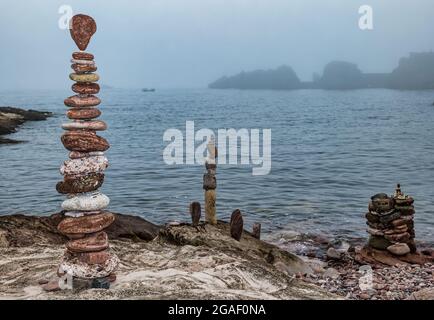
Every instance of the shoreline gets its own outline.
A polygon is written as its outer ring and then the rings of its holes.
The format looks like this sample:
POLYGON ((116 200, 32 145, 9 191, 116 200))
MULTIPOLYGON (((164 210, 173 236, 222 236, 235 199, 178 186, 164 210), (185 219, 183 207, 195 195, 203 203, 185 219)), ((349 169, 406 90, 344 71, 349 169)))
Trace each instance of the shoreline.
POLYGON ((41 121, 45 120, 53 115, 51 112, 38 111, 34 110, 27 110, 19 108, 11 107, 0 107, 0 144, 15 144, 25 142, 25 141, 16 140, 2 137, 4 135, 8 135, 17 132, 18 128, 26 122, 29 121, 41 121))
POLYGON ((248 232, 244 232, 240 242, 231 238, 228 223, 219 221, 216 226, 201 223, 198 228, 182 223, 163 226, 157 226, 138 217, 116 214, 115 223, 107 230, 113 250, 121 261, 115 282, 109 290, 93 289, 76 292, 69 290, 50 292, 43 291, 40 284, 57 279, 56 272, 60 260, 63 254, 66 238, 57 231, 56 226, 62 218, 62 214, 56 214, 49 217, 42 217, 15 215, 0 217, 0 299, 174 299, 342 299, 317 286, 294 278, 295 273, 303 273, 307 266, 302 259, 275 246, 255 238, 248 232), (279 266, 286 266, 282 270, 279 266), (140 236, 139 232, 147 237, 140 236))
POLYGON ((16 215, 0 216, 0 251, 3 258, 0 262, 0 299, 111 299, 115 298, 132 299, 198 299, 374 299, 434 299, 434 265, 428 262, 423 266, 405 263, 400 266, 372 265, 373 277, 373 288, 361 291, 359 282, 363 274, 359 270, 360 266, 366 265, 355 258, 362 248, 344 242, 331 244, 323 240, 321 246, 329 248, 320 258, 293 254, 278 244, 255 239, 249 232, 244 231, 240 243, 229 236, 229 225, 221 220, 216 227, 203 223, 197 228, 185 223, 174 223, 163 226, 157 226, 139 217, 116 214, 116 222, 107 230, 113 250, 120 257, 121 262, 116 281, 110 290, 91 289, 80 292, 59 291, 55 292, 44 292, 38 283, 53 280, 59 260, 63 254, 66 238, 56 230, 57 223, 62 219, 61 213, 46 217, 16 215), (332 248, 340 255, 331 257, 332 248))

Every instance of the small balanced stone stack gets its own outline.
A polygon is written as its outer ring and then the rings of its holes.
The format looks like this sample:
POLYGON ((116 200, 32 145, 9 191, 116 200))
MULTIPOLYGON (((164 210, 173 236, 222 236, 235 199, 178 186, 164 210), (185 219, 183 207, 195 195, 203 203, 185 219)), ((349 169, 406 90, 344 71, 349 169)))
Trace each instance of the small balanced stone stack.
POLYGON ((205 221, 213 225, 217 224, 216 209, 216 159, 218 155, 217 150, 215 143, 214 137, 212 137, 207 145, 208 152, 208 156, 205 162, 206 172, 203 177, 203 188, 205 191, 205 221))
POLYGON ((394 194, 391 198, 386 194, 381 193, 372 197, 369 206, 369 211, 366 215, 367 223, 368 227, 367 231, 370 235, 368 246, 380 250, 386 250, 394 255, 400 256, 416 252, 416 248, 414 240, 415 236, 413 217, 415 212, 414 205, 414 199, 408 195, 404 195, 401 190, 399 183, 394 194))
POLYGON ((72 286, 79 284, 87 288, 91 287, 108 288, 110 282, 114 277, 114 272, 118 264, 118 259, 115 254, 110 252, 108 237, 103 230, 112 224, 115 218, 113 214, 103 210, 109 205, 109 198, 98 191, 104 180, 104 171, 108 165, 108 160, 103 154, 109 147, 109 143, 95 132, 106 130, 106 125, 103 121, 95 120, 101 113, 96 107, 101 101, 96 95, 100 89, 97 83, 99 77, 95 72, 97 68, 92 54, 84 51, 96 29, 95 21, 90 17, 82 14, 73 16, 71 23, 71 36, 81 51, 72 53, 72 68, 75 72, 70 74, 70 79, 76 82, 71 89, 77 94, 65 99, 64 103, 68 108, 67 117, 73 121, 61 125, 65 132, 62 136, 61 140, 65 148, 70 151, 69 156, 70 160, 65 161, 60 170, 65 179, 57 184, 56 188, 59 193, 66 194, 68 198, 61 204, 65 218, 58 224, 58 230, 70 239, 66 246, 66 252, 58 270, 58 274, 61 278, 66 274, 72 276, 72 286))

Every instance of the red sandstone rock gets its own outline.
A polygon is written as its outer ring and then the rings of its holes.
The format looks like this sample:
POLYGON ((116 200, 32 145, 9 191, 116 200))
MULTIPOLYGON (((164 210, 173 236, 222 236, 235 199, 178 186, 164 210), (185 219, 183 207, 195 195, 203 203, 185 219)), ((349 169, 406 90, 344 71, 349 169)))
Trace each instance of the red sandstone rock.
POLYGON ((99 105, 102 101, 97 97, 93 95, 88 96, 84 96, 74 95, 64 100, 64 104, 69 107, 76 108, 91 107, 99 105))
POLYGON ((106 151, 110 147, 108 142, 103 138, 97 135, 93 132, 85 131, 68 131, 62 135, 61 140, 65 148, 70 151, 88 152, 97 151, 106 151))
POLYGON ((61 290, 57 280, 53 280, 55 281, 50 281, 49 283, 42 285, 43 290, 48 292, 52 292, 61 290))
POLYGON ((76 109, 78 108, 75 108, 68 110, 66 114, 68 118, 78 120, 86 120, 96 118, 100 116, 101 115, 101 111, 95 108, 82 108, 76 109))
POLYGON ((56 190, 60 193, 64 194, 73 193, 77 193, 90 192, 98 189, 102 186, 104 179, 104 173, 88 173, 90 174, 79 176, 68 176, 68 175, 64 177, 64 181, 59 182, 56 186, 56 190))
POLYGON ((101 231, 106 228, 112 224, 115 218, 113 214, 109 212, 102 212, 101 214, 95 215, 90 215, 76 218, 70 217, 63 219, 59 224, 57 228, 61 233, 66 235, 83 234, 88 234, 95 233, 101 231))
POLYGON ((93 234, 81 239, 69 241, 66 245, 67 249, 72 252, 80 253, 87 252, 96 252, 106 250, 109 246, 107 233, 103 232, 98 232, 100 233, 93 234))
POLYGON ((106 263, 110 258, 110 254, 109 250, 102 250, 104 251, 93 252, 75 253, 67 252, 66 257, 69 258, 76 258, 80 261, 87 264, 91 265, 100 264, 102 265, 106 263))
POLYGON ((74 64, 71 65, 72 70, 73 69, 75 73, 80 74, 86 73, 93 72, 97 71, 97 67, 94 65, 87 65, 74 63, 74 64))
POLYGON ((94 19, 89 16, 81 14, 79 14, 72 17, 71 22, 71 26, 70 33, 72 38, 80 50, 85 50, 87 47, 91 38, 96 31, 97 27, 94 19))
POLYGON ((100 86, 96 83, 76 83, 72 85, 72 89, 75 93, 82 94, 97 94, 100 90, 100 86))
POLYGON ((90 53, 84 52, 74 52, 72 55, 73 59, 82 60, 92 60, 94 59, 94 55, 90 53))
POLYGON ((243 229, 243 220, 241 212, 238 208, 232 213, 230 221, 230 229, 231 237, 238 241, 240 241, 242 235, 243 229))
POLYGON ((87 235, 85 234, 71 234, 65 233, 64 235, 70 239, 73 240, 84 238, 87 235))

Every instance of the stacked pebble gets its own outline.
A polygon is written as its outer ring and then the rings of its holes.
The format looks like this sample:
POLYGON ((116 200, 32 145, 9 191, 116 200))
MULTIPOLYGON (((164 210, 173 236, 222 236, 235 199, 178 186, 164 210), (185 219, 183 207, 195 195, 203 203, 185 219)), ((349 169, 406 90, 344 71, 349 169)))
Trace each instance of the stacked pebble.
POLYGON ((61 140, 65 148, 70 151, 69 156, 70 160, 65 161, 60 170, 65 179, 57 184, 56 188, 59 193, 67 194, 68 198, 61 204, 65 217, 58 226, 58 230, 70 239, 66 246, 66 252, 59 268, 59 277, 68 272, 76 281, 85 280, 98 280, 108 279, 118 265, 118 259, 109 249, 108 236, 103 230, 112 224, 115 218, 113 214, 103 210, 109 205, 109 198, 98 191, 104 180, 104 171, 108 165, 108 161, 103 152, 109 148, 109 143, 102 137, 96 134, 96 131, 102 131, 107 129, 105 122, 96 119, 102 113, 96 107, 101 103, 100 99, 96 95, 100 89, 97 83, 99 77, 95 72, 97 68, 92 54, 81 51, 73 53, 71 62, 74 73, 70 73, 70 79, 75 81, 71 89, 77 94, 64 100, 64 104, 68 107, 67 117, 73 121, 61 125, 66 132, 62 135, 61 140))
POLYGON ((215 145, 214 137, 213 136, 207 145, 208 152, 208 156, 205 163, 206 172, 203 177, 203 188, 205 191, 205 221, 213 225, 217 224, 216 209, 216 166, 217 149, 215 145))
POLYGON ((414 240, 415 236, 413 217, 415 212, 413 203, 414 199, 408 195, 404 195, 401 191, 399 183, 392 198, 385 194, 378 194, 372 197, 369 206, 369 211, 366 215, 367 223, 368 227, 367 231, 370 235, 368 245, 373 248, 381 250, 386 250, 395 255, 404 255, 410 252, 416 252, 416 248, 414 240))

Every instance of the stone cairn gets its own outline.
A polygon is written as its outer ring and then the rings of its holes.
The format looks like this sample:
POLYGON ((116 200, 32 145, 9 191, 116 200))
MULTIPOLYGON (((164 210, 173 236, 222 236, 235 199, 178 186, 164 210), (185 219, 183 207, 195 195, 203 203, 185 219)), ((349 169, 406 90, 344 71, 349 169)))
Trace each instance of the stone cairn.
POLYGON ((413 217, 415 212, 413 204, 415 200, 411 197, 402 193, 400 185, 398 184, 394 195, 390 197, 386 194, 382 193, 373 196, 369 205, 369 211, 366 215, 367 223, 368 227, 367 231, 370 235, 368 246, 375 249, 382 250, 386 250, 395 256, 400 256, 416 252, 416 248, 414 240, 415 236, 413 217))
POLYGON ((208 152, 208 156, 205 162, 206 172, 203 177, 203 188, 205 191, 205 221, 213 225, 217 224, 216 209, 216 158, 218 157, 217 150, 215 143, 214 137, 212 137, 207 145, 208 152))
POLYGON ((102 101, 95 95, 101 90, 97 83, 99 76, 94 72, 98 69, 95 64, 93 54, 84 51, 96 29, 95 21, 91 17, 79 14, 74 16, 71 21, 70 34, 80 50, 72 54, 72 68, 75 72, 70 74, 70 79, 76 82, 71 89, 77 94, 65 99, 64 103, 68 108, 67 117, 73 121, 61 125, 66 132, 62 135, 61 140, 65 148, 70 151, 69 156, 70 160, 65 161, 60 170, 65 179, 57 184, 56 188, 59 193, 67 195, 67 199, 61 204, 65 218, 58 224, 58 230, 70 239, 66 246, 66 251, 58 270, 58 277, 68 277, 73 280, 68 288, 108 288, 115 277, 113 273, 118 265, 118 259, 116 255, 110 252, 108 237, 104 230, 112 224, 115 218, 113 214, 103 210, 109 205, 109 198, 98 191, 104 180, 104 171, 108 165, 108 160, 103 154, 109 147, 109 143, 102 137, 98 136, 95 132, 105 130, 107 126, 103 121, 95 120, 101 113, 96 107, 102 101))

